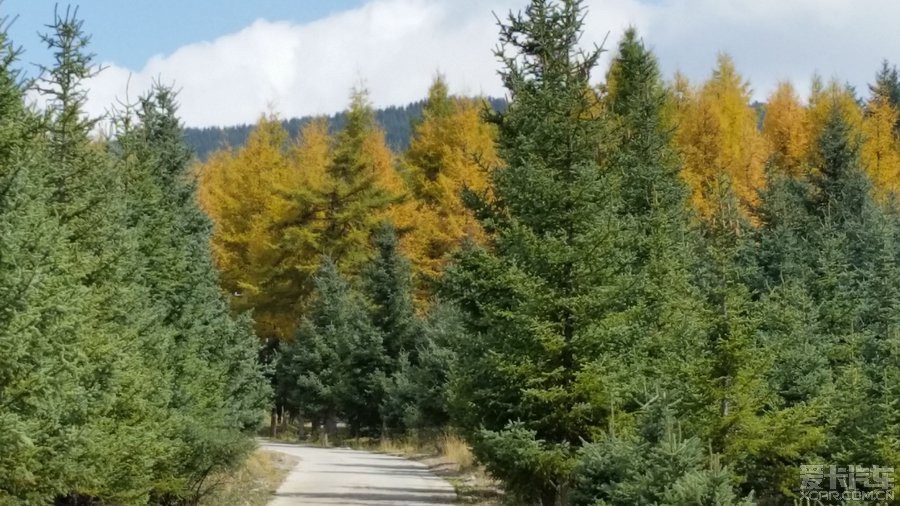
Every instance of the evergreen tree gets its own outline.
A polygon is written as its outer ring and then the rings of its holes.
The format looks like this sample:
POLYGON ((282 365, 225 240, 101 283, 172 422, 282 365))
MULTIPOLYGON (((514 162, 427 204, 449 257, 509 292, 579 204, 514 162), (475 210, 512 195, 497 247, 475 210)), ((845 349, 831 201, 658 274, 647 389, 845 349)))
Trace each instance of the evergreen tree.
POLYGON ((723 506, 748 506, 754 503, 752 496, 744 498, 737 495, 732 487, 733 477, 717 455, 708 455, 699 438, 684 437, 671 411, 654 405, 641 419, 642 430, 637 435, 625 437, 612 435, 604 440, 587 445, 581 449, 573 483, 572 505, 603 506, 645 504, 723 506))
POLYGON ((372 325, 362 296, 345 281, 334 262, 327 258, 315 278, 315 297, 301 323, 293 341, 284 349, 279 362, 279 387, 290 408, 299 414, 325 422, 329 435, 333 435, 338 415, 349 422, 354 433, 367 429, 380 429, 378 407, 381 403, 385 362, 381 334, 372 325))
POLYGON ((83 442, 73 437, 79 427, 70 425, 73 415, 81 409, 83 391, 80 384, 84 371, 83 352, 70 332, 86 325, 85 289, 71 270, 74 258, 67 246, 67 233, 48 204, 51 196, 49 149, 41 134, 43 125, 38 117, 26 110, 19 74, 15 67, 19 54, 3 30, 0 34, 0 214, 0 308, 0 467, 0 504, 48 503, 68 491, 79 463, 76 458, 84 449, 83 442))
POLYGON ((391 430, 404 429, 439 428, 449 421, 447 407, 450 370, 455 362, 454 344, 462 331, 458 316, 451 306, 438 302, 431 306, 425 319, 416 314, 413 304, 412 277, 409 263, 398 250, 398 241, 392 225, 385 223, 378 230, 374 238, 375 256, 363 273, 363 287, 371 306, 371 316, 374 327, 383 335, 385 355, 385 393, 381 410, 384 427, 391 430))
POLYGON ((153 363, 164 351, 169 338, 159 319, 159 308, 145 285, 145 273, 139 258, 137 232, 128 222, 128 199, 121 174, 112 170, 109 157, 89 136, 96 120, 85 117, 82 108, 87 98, 83 80, 95 74, 81 22, 71 10, 57 17, 44 41, 53 53, 55 65, 45 70, 37 89, 47 97, 46 127, 48 132, 51 194, 49 204, 65 229, 66 245, 76 261, 68 266, 75 282, 83 289, 81 323, 70 330, 79 352, 73 359, 79 370, 76 387, 82 390, 82 401, 64 414, 62 425, 71 436, 72 456, 58 459, 75 463, 67 468, 58 504, 97 499, 126 503, 146 502, 153 474, 150 469, 167 450, 165 440, 155 439, 156 429, 165 419, 166 377, 153 363))
MULTIPOLYGON (((400 253, 398 240, 395 230, 390 223, 383 223, 376 231, 373 237, 374 258, 364 269, 362 274, 364 291, 372 307, 372 324, 382 335, 387 360, 391 364, 396 364, 402 355, 406 355, 413 363, 417 362, 416 351, 416 340, 421 331, 413 304, 411 271, 409 263, 400 253)), ((393 365, 387 371, 393 373, 393 365)))
POLYGON ((169 359, 157 365, 166 372, 171 392, 168 397, 169 418, 158 436, 171 443, 167 458, 157 464, 156 501, 194 500, 208 474, 238 464, 250 448, 247 432, 256 428, 267 400, 267 388, 257 361, 257 341, 248 318, 231 318, 227 303, 219 292, 217 274, 212 264, 209 246, 211 230, 209 222, 196 205, 195 188, 190 177, 192 154, 183 143, 173 91, 160 86, 140 101, 136 114, 118 119, 120 127, 113 150, 120 172, 126 175, 131 214, 129 221, 138 234, 139 256, 143 261, 151 297, 161 303, 162 318, 160 323, 172 336, 155 360, 169 359))
POLYGON ((845 110, 834 106, 822 131, 814 159, 821 161, 808 182, 787 179, 779 182, 763 197, 762 225, 757 256, 761 271, 760 290, 766 289, 758 310, 765 317, 759 331, 771 359, 765 377, 774 395, 766 396, 767 411, 780 415, 792 424, 779 443, 779 451, 753 463, 747 473, 763 498, 790 494, 798 463, 826 460, 839 462, 889 460, 889 452, 879 451, 879 439, 884 437, 884 428, 893 425, 882 410, 885 372, 892 368, 880 359, 892 355, 881 353, 876 367, 867 351, 891 342, 896 323, 892 311, 897 299, 891 288, 896 271, 895 247, 890 247, 896 230, 873 199, 872 187, 860 165, 858 138, 845 110), (851 407, 845 399, 855 399, 851 407), (766 483, 776 483, 774 491, 766 483))
MULTIPOLYGON (((336 343, 330 341, 334 336, 322 333, 308 317, 303 319, 293 339, 282 344, 276 365, 277 396, 288 411, 302 420, 308 419, 312 422, 313 430, 317 432, 321 423, 326 423, 328 431, 333 436, 335 428, 332 424, 338 415, 338 401, 336 389, 340 378, 340 360, 336 343)), ((314 299, 310 309, 312 317, 316 317, 319 305, 325 303, 324 299, 314 299)), ((317 277, 317 285, 321 285, 325 280, 317 277)))
POLYGON ((613 254, 628 250, 628 255, 620 260, 619 269, 601 283, 584 303, 597 318, 592 354, 599 357, 626 357, 621 366, 613 364, 606 358, 590 365, 584 386, 591 391, 599 386, 597 403, 614 409, 621 420, 611 415, 610 426, 623 435, 640 401, 661 391, 679 399, 682 418, 686 427, 696 431, 709 422, 707 409, 711 394, 711 383, 705 338, 706 333, 702 295, 692 279, 694 249, 699 237, 690 225, 689 190, 679 176, 680 163, 671 143, 671 126, 665 112, 667 98, 656 60, 633 29, 626 32, 609 71, 606 103, 611 137, 603 169, 619 177, 618 193, 622 201, 617 210, 618 236, 613 254))
POLYGON ((820 222, 820 253, 814 264, 817 281, 811 285, 820 307, 819 318, 831 344, 829 356, 835 375, 828 406, 828 452, 833 459, 844 462, 857 461, 875 461, 896 456, 878 444, 890 439, 884 429, 897 426, 892 410, 882 410, 888 397, 881 397, 893 388, 883 381, 897 373, 896 349, 897 322, 893 309, 898 302, 893 287, 897 282, 896 230, 889 225, 891 221, 873 200, 871 184, 860 166, 858 140, 844 117, 835 112, 829 120, 820 140, 821 158, 824 162, 814 183, 817 191, 812 200, 813 209, 820 222), (852 407, 845 403, 846 396, 861 400, 860 405, 852 407))
POLYGON ((382 131, 376 126, 372 110, 364 91, 354 90, 345 126, 336 136, 332 152, 331 162, 327 169, 327 181, 320 193, 324 209, 320 232, 322 253, 332 258, 343 272, 356 274, 369 257, 369 246, 371 235, 380 222, 386 219, 389 208, 402 196, 403 184, 393 166, 392 155, 384 144, 382 131))
POLYGON ((470 200, 484 227, 494 236, 491 251, 473 246, 462 252, 445 276, 445 290, 463 309, 471 338, 460 344, 459 374, 454 383, 457 418, 464 428, 474 433, 476 455, 526 503, 554 504, 565 486, 573 460, 572 449, 602 417, 607 404, 588 404, 581 390, 574 387, 585 361, 598 361, 593 333, 597 306, 588 304, 590 295, 604 284, 622 256, 613 254, 617 223, 612 206, 615 191, 596 163, 601 124, 593 114, 596 99, 588 82, 600 52, 581 53, 577 46, 582 26, 583 4, 578 1, 551 2, 536 0, 520 15, 512 15, 501 27, 501 48, 497 53, 505 67, 502 76, 512 98, 508 111, 495 117, 499 130, 499 151, 506 164, 492 174, 492 202, 470 200), (597 257, 609 258, 601 264, 594 262, 597 257))
MULTIPOLYGON (((900 74, 895 66, 890 65, 888 61, 884 60, 880 69, 876 74, 875 84, 868 85, 873 98, 884 98, 895 110, 900 108, 900 74)), ((896 133, 900 134, 900 122, 894 126, 899 131, 896 133)))
POLYGON ((184 205, 193 206, 193 192, 178 188, 191 157, 181 145, 181 126, 171 117, 165 139, 156 139, 155 149, 133 150, 133 133, 123 130, 120 143, 102 144, 90 139, 95 120, 85 118, 82 80, 93 73, 80 20, 70 10, 56 19, 44 41, 54 50, 55 66, 46 70, 38 89, 48 96, 48 110, 40 120, 24 110, 11 68, 16 52, 9 51, 2 83, 6 146, 3 176, 6 191, 0 213, 11 227, 3 231, 23 240, 4 242, 3 290, 10 298, 3 322, 4 356, 16 360, 19 366, 2 365, 5 404, 0 414, 5 430, 4 454, 18 460, 3 478, 2 501, 71 504, 98 502, 127 504, 196 499, 204 475, 232 462, 216 446, 233 445, 248 449, 250 440, 241 432, 255 425, 262 402, 253 338, 244 354, 201 311, 176 317, 184 307, 201 304, 203 279, 189 276, 183 265, 205 265, 207 294, 219 297, 207 249, 208 234, 190 235, 206 219, 193 207, 193 218, 183 215, 184 205), (194 373, 198 376, 214 362, 218 369, 195 382, 189 396, 181 394, 194 373), (210 460, 199 463, 187 460, 180 435, 190 435, 190 452, 210 460), (192 346, 207 327, 217 341, 204 347, 192 346), (186 423, 187 416, 174 407, 190 406, 198 416, 186 423), (201 445, 198 437, 204 430, 215 435, 201 445), (12 336, 21 341, 29 347, 13 346, 12 336))
MULTIPOLYGON (((450 423, 449 403, 451 394, 451 383, 457 362, 457 347, 460 340, 465 338, 461 317, 456 308, 449 304, 438 301, 430 306, 429 311, 424 320, 416 349, 417 363, 409 369, 407 376, 409 384, 413 387, 412 392, 415 405, 414 418, 405 420, 407 427, 431 429, 445 427, 450 423)), ((402 375, 404 371, 401 367, 397 374, 402 375)))

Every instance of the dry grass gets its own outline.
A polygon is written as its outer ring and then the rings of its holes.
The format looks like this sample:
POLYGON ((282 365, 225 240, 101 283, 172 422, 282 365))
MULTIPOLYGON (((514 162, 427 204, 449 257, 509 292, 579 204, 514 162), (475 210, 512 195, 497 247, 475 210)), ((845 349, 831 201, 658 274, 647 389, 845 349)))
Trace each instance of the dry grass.
POLYGON ((475 464, 475 459, 469 446, 463 439, 456 435, 452 434, 444 434, 438 440, 438 450, 440 455, 449 461, 458 465, 461 470, 467 470, 473 468, 475 464))
POLYGON ((211 491, 200 502, 200 506, 265 506, 274 492, 297 462, 295 457, 265 450, 258 449, 250 455, 242 467, 230 473, 215 477, 211 491))

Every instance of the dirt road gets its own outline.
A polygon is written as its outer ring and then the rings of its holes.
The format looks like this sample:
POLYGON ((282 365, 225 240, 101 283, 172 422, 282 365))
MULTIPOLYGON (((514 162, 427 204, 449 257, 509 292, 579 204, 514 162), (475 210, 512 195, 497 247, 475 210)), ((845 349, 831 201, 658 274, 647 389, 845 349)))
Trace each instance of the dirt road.
POLYGON ((322 448, 310 446, 263 442, 261 446, 268 450, 286 453, 299 457, 300 461, 287 477, 268 506, 323 505, 356 506, 435 506, 455 504, 456 495, 452 486, 446 481, 431 474, 423 464, 397 457, 342 448, 322 448))

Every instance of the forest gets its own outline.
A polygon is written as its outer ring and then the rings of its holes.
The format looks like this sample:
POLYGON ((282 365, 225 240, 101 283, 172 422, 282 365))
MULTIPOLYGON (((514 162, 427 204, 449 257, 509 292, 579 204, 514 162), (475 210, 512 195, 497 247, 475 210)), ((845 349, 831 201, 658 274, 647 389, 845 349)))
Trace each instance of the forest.
MULTIPOLYGON (((201 161, 206 161, 211 153, 223 148, 239 148, 244 146, 255 125, 242 124, 228 127, 184 127, 185 141, 201 161)), ((424 101, 418 101, 402 106, 390 106, 373 111, 377 123, 385 132, 386 143, 395 152, 405 151, 409 146, 413 124, 421 118, 424 101)), ((329 132, 333 134, 342 129, 346 121, 346 112, 341 112, 324 118, 308 116, 281 121, 290 138, 297 137, 301 129, 309 123, 318 119, 327 120, 329 127, 329 132)), ((506 103, 503 98, 486 98, 494 109, 500 111, 505 109, 506 103)))
POLYGON ((196 504, 212 475, 240 463, 254 447, 252 436, 270 399, 270 388, 258 359, 258 343, 250 317, 231 312, 210 253, 211 223, 196 203, 192 172, 193 155, 184 143, 173 91, 161 86, 114 116, 115 136, 101 140, 93 133, 98 119, 85 116, 86 80, 98 70, 87 48, 88 38, 73 11, 60 12, 43 38, 54 62, 35 83, 22 76, 18 48, 0 32, 0 363, 0 505, 163 505, 196 504), (40 92, 48 105, 41 111, 27 105, 26 92, 40 92))
POLYGON ((867 91, 815 76, 805 92, 783 81, 763 103, 754 103, 750 83, 724 53, 703 82, 663 75, 650 46, 633 27, 613 47, 588 49, 582 38, 587 11, 582 0, 531 0, 523 11, 499 18, 496 55, 507 94, 504 100, 452 95, 439 74, 410 121, 406 141, 390 140, 363 87, 350 91, 347 109, 338 116, 286 121, 270 112, 250 128, 206 131, 207 157, 192 153, 177 114, 176 93, 162 86, 113 114, 111 135, 93 136, 97 119, 84 115, 85 81, 95 71, 80 20, 59 15, 45 40, 57 63, 33 83, 19 76, 17 48, 4 36, 0 41, 0 295, 0 504, 196 504, 212 473, 239 465, 254 445, 251 436, 267 422, 324 445, 349 437, 389 438, 451 432, 464 438, 480 464, 503 485, 508 504, 593 506, 798 504, 809 466, 854 466, 884 473, 869 504, 896 504, 900 459, 900 72, 888 61, 874 70, 867 91), (48 97, 45 111, 25 105, 32 90, 48 97), (598 63, 606 50, 613 56, 607 69, 598 63))

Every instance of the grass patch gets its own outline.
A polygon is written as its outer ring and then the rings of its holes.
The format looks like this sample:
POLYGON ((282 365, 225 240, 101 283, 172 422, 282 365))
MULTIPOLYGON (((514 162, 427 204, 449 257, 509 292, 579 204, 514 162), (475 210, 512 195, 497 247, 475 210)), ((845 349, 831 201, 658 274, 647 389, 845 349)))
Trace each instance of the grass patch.
POLYGON ((231 472, 212 477, 210 491, 200 502, 200 506, 265 506, 291 469, 296 465, 298 459, 292 456, 260 449, 256 449, 247 459, 241 467, 231 472))

